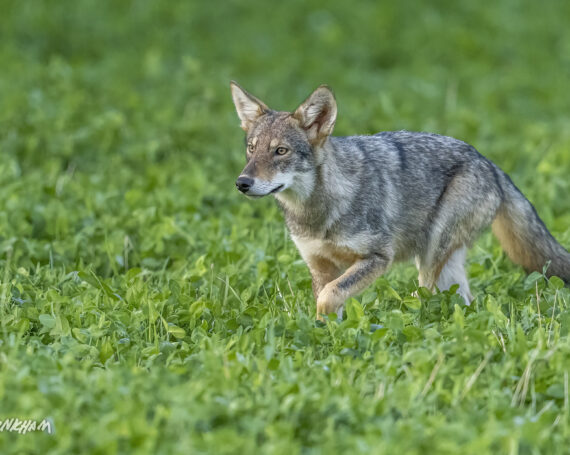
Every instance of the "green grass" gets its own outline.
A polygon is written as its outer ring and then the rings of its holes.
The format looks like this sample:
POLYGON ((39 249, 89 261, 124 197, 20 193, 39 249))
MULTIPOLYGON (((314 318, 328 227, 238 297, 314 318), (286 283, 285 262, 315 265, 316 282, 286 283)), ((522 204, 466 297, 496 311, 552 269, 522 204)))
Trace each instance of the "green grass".
POLYGON ((469 271, 476 300, 468 309, 451 292, 410 298, 418 284, 413 264, 400 264, 348 305, 346 320, 317 326, 309 273, 287 235, 282 217, 271 199, 248 201, 237 193, 233 184, 244 163, 243 138, 229 93, 229 80, 234 78, 273 107, 291 110, 321 82, 333 86, 340 106, 336 135, 403 129, 432 131, 466 140, 510 174, 563 245, 570 248, 570 104, 567 93, 570 70, 570 3, 565 1, 437 2, 334 2, 298 1, 276 3, 109 1, 3 1, 0 26, 0 418, 51 419, 56 434, 0 432, 0 453, 181 453, 346 453, 553 454, 570 452, 570 291, 536 273, 530 276, 509 262, 489 232, 470 250, 469 271), (383 324, 382 330, 370 331, 370 323, 383 324))

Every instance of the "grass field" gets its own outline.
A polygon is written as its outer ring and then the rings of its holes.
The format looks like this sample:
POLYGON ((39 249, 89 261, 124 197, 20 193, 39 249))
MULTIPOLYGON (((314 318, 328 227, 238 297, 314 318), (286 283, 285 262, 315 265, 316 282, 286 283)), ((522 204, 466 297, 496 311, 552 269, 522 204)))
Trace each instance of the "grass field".
POLYGON ((467 141, 509 173, 562 244, 570 248, 570 3, 564 0, 479 2, 376 2, 306 1, 275 2, 29 1, 3 0, 0 22, 0 419, 50 419, 55 434, 0 432, 0 453, 299 454, 335 453, 366 454, 570 454, 570 292, 558 279, 526 274, 508 260, 489 232, 469 252, 469 273, 476 301, 467 309, 452 292, 411 298, 418 285, 413 264, 398 265, 348 305, 345 321, 316 325, 309 273, 288 236, 281 215, 271 199, 248 201, 233 186, 244 162, 243 137, 231 100, 228 80, 235 79, 274 108, 292 109, 321 82, 333 86, 339 105, 336 135, 407 129, 451 135, 467 141), (371 332, 371 323, 385 327, 371 332))

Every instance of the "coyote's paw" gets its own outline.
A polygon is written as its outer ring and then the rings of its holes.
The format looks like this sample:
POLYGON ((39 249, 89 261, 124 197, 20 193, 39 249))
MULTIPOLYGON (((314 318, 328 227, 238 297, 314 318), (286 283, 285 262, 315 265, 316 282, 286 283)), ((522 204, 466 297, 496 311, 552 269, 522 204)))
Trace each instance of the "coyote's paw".
MULTIPOLYGON (((457 289, 457 294, 461 296, 464 300, 466 306, 470 306, 471 302, 475 299, 474 298, 469 291, 469 290, 466 291, 461 288, 457 289)), ((419 291, 415 291, 411 293, 411 296, 417 298, 421 298, 419 291)))
POLYGON ((469 291, 465 291, 460 289, 459 291, 458 289, 458 294, 462 296, 465 302, 465 305, 469 307, 474 299, 474 298, 469 291))
POLYGON ((336 313, 339 320, 342 318, 342 308, 343 302, 336 294, 334 288, 330 288, 326 286, 319 294, 317 301, 317 319, 324 320, 323 316, 332 313, 336 313))

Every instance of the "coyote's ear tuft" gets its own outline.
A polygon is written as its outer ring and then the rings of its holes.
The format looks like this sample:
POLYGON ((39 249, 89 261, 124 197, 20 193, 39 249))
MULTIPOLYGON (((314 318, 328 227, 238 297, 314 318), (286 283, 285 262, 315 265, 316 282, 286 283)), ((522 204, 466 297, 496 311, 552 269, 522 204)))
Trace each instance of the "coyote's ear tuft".
POLYGON ((337 107, 335 97, 329 87, 321 85, 297 108, 293 115, 307 132, 310 141, 315 145, 322 143, 333 131, 337 114, 337 107))
POLYGON ((252 125, 255 120, 262 115, 268 112, 269 108, 261 101, 241 88, 236 82, 231 81, 230 85, 233 99, 238 115, 241 121, 241 128, 247 131, 252 125))

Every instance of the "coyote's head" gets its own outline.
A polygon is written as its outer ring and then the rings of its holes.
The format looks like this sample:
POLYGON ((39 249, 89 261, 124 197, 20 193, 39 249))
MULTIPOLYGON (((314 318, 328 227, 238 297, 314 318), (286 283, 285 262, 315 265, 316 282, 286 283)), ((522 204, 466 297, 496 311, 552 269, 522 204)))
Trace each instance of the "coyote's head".
POLYGON ((321 147, 333 130, 336 118, 337 110, 334 95, 328 87, 320 86, 293 112, 284 112, 271 110, 261 101, 241 88, 238 84, 232 81, 231 86, 232 96, 242 127, 246 133, 246 165, 236 182, 237 188, 246 195, 256 197, 279 193, 278 199, 301 200, 306 199, 312 192, 315 184, 317 167, 323 160, 321 147))

